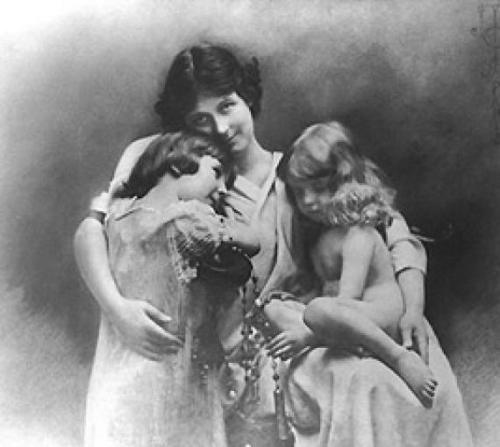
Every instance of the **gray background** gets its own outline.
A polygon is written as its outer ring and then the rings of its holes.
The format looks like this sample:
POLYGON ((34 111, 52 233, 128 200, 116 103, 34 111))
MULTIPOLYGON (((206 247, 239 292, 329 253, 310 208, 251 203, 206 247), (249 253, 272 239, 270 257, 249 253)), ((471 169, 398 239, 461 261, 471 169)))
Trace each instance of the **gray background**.
POLYGON ((265 88, 262 114, 257 123, 257 134, 266 148, 284 149, 306 124, 335 117, 349 125, 360 138, 363 149, 385 169, 399 191, 399 205, 409 222, 437 240, 429 245, 430 263, 427 292, 427 313, 458 376, 477 446, 490 446, 500 437, 498 422, 500 400, 499 355, 500 348, 498 292, 500 267, 498 226, 500 147, 494 144, 491 82, 481 74, 493 51, 471 28, 479 26, 478 1, 248 1, 142 1, 95 3, 72 9, 27 28, 11 27, 0 35, 0 131, 2 158, 0 169, 0 434, 2 446, 80 446, 85 393, 96 334, 97 308, 77 274, 72 251, 72 236, 93 194, 104 188, 125 145, 133 139, 159 129, 151 108, 173 56, 180 48, 201 40, 234 44, 245 55, 259 57, 265 88))

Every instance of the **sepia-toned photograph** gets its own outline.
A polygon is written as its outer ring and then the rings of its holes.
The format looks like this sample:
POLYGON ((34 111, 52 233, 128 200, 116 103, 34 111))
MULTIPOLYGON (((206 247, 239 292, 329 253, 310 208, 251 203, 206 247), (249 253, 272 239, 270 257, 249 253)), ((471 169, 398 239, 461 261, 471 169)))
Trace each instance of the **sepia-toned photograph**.
POLYGON ((495 447, 500 435, 500 0, 89 0, 0 2, 0 183, 0 445, 8 447, 495 447))

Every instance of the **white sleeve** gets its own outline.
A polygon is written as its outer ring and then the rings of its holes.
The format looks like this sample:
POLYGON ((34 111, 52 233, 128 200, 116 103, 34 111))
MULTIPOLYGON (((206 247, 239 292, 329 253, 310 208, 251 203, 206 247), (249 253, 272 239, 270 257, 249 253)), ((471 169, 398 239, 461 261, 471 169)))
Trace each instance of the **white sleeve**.
POLYGON ((395 213, 392 224, 387 229, 387 244, 390 251, 393 265, 395 272, 398 273, 409 268, 414 268, 426 273, 427 259, 425 249, 420 241, 416 236, 412 234, 406 222, 401 214, 395 213))

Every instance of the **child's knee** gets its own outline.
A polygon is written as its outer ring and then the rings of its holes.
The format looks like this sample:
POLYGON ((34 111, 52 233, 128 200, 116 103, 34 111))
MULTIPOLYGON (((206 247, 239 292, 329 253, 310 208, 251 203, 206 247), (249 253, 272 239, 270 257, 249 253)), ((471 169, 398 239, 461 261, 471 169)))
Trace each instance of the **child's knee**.
POLYGON ((312 300, 306 307, 304 311, 303 319, 305 324, 314 332, 321 332, 323 328, 330 325, 331 323, 329 316, 328 316, 330 308, 333 304, 331 298, 320 297, 312 300))

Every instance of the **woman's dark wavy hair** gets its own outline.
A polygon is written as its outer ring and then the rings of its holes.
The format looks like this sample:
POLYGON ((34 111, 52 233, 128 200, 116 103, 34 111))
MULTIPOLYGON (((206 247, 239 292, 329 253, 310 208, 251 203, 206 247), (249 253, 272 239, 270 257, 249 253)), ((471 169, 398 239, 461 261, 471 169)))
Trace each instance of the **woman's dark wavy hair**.
POLYGON ((187 174, 194 174, 198 171, 200 159, 205 155, 210 155, 218 159, 221 163, 224 175, 231 179, 234 175, 232 171, 232 162, 229 149, 225 148, 223 142, 219 142, 210 137, 184 132, 173 132, 162 134, 151 142, 137 161, 132 170, 128 180, 114 194, 114 198, 136 197, 140 198, 146 195, 159 181, 167 172, 176 177, 187 174))
POLYGON ((253 57, 249 63, 241 63, 231 51, 221 46, 206 44, 193 46, 182 51, 175 56, 166 78, 163 90, 155 106, 156 113, 160 116, 164 129, 168 131, 174 131, 182 129, 185 125, 185 118, 194 108, 199 93, 207 93, 219 96, 235 92, 247 103, 254 118, 259 114, 261 105, 262 91, 260 73, 257 59, 253 57))

